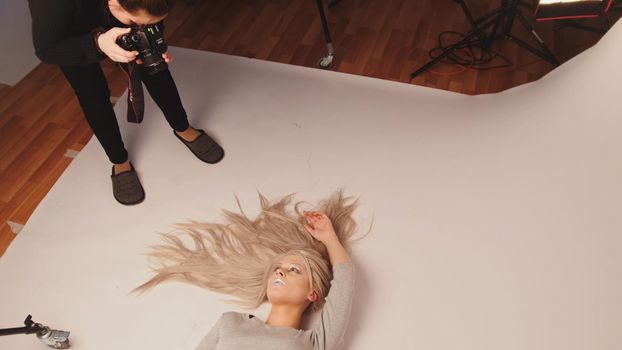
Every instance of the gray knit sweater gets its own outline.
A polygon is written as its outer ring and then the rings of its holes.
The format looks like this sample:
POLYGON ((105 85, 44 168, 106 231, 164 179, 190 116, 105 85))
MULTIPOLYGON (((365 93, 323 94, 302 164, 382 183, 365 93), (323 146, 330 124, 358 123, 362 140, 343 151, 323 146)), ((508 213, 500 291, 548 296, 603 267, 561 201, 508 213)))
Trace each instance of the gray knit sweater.
POLYGON ((219 320, 198 346, 196 350, 239 350, 243 349, 264 350, 336 350, 342 346, 344 335, 348 324, 354 290, 354 269, 352 263, 341 263, 333 266, 333 280, 319 319, 311 330, 300 330, 292 328, 271 326, 266 324, 258 318, 245 314, 230 312, 223 314, 219 320))

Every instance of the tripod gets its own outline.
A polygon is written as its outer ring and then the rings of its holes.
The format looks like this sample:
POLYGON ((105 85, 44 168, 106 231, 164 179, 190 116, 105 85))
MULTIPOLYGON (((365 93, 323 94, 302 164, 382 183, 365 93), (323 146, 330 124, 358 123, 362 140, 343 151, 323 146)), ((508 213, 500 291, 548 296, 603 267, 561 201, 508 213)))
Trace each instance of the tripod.
POLYGON ((495 41, 502 40, 511 40, 521 47, 540 57, 555 66, 561 64, 530 25, 520 11, 519 6, 527 6, 520 0, 501 0, 501 6, 476 20, 474 18, 463 0, 453 0, 459 3, 465 14, 472 28, 462 40, 443 49, 441 53, 423 66, 411 74, 411 79, 415 78, 458 50, 465 48, 479 47, 483 50, 489 50, 495 41), (539 47, 535 47, 511 34, 516 19, 527 30, 530 36, 537 42, 539 47))

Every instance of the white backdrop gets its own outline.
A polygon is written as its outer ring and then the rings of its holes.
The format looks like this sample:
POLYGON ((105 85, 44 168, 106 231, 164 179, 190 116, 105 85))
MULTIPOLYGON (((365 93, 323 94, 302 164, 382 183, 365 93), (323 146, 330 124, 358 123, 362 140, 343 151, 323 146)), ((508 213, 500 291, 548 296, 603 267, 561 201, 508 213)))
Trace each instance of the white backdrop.
MULTIPOLYGON (((622 69, 622 25, 617 25, 599 44, 537 82, 494 95, 472 97, 381 80, 176 48, 172 70, 194 125, 208 129, 224 146, 227 158, 217 166, 199 163, 174 136, 151 100, 142 126, 122 124, 126 143, 146 191, 147 201, 135 207, 120 206, 112 198, 108 176, 110 167, 98 143, 93 139, 71 164, 0 261, 0 327, 17 327, 30 312, 36 321, 70 331, 74 349, 193 349, 223 311, 234 309, 218 296, 187 284, 165 284, 139 299, 126 293, 150 276, 144 255, 149 245, 159 242, 156 232, 168 231, 173 223, 187 219, 220 220, 219 209, 235 209, 234 194, 239 196, 248 213, 257 212, 256 190, 271 198, 298 191, 298 199, 317 201, 340 187, 360 198, 361 206, 356 215, 363 229, 375 220, 369 236, 353 247, 358 285, 352 321, 347 337, 347 349, 506 350, 618 350, 622 345, 621 215, 622 209, 622 121, 619 104, 622 69)), ((0 349, 39 349, 43 346, 32 336, 0 337, 0 349)), ((116 106, 120 121, 126 116, 123 101, 116 106)))

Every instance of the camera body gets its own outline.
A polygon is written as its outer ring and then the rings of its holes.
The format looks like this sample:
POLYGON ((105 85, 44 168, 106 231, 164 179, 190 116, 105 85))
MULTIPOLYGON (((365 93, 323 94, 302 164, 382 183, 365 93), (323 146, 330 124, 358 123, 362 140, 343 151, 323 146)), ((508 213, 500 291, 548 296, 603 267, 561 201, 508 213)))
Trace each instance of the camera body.
POLYGON ((143 65, 148 73, 152 75, 169 68, 167 64, 162 57, 162 54, 166 52, 168 47, 163 38, 163 32, 159 25, 155 24, 137 28, 132 28, 130 32, 122 35, 117 38, 116 43, 125 50, 139 52, 137 57, 143 61, 143 65))

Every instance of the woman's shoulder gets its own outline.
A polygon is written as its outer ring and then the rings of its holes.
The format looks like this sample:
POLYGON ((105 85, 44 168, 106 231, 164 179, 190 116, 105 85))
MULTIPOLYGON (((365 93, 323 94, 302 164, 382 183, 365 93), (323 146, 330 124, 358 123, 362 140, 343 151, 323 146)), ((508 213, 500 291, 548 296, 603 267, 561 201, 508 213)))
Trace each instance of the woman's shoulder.
POLYGON ((238 323, 245 322, 253 318, 254 318, 254 316, 246 313, 242 313, 236 312, 230 311, 232 312, 226 312, 221 315, 221 317, 222 321, 227 322, 238 323))

